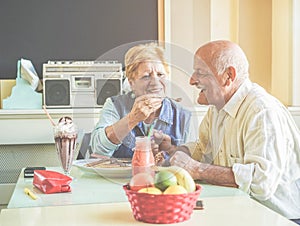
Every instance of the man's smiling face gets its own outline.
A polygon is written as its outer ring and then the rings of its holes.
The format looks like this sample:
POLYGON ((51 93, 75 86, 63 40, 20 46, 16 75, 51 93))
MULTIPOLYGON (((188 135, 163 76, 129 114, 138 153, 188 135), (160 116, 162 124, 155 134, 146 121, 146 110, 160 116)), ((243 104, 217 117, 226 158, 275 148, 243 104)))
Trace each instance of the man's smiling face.
POLYGON ((224 98, 222 94, 223 93, 222 89, 220 85, 221 83, 219 76, 215 76, 214 74, 202 58, 197 55, 195 55, 194 60, 194 71, 190 79, 190 84, 193 85, 200 90, 199 95, 197 99, 197 102, 202 105, 213 105, 218 106, 220 102, 224 103, 224 98))

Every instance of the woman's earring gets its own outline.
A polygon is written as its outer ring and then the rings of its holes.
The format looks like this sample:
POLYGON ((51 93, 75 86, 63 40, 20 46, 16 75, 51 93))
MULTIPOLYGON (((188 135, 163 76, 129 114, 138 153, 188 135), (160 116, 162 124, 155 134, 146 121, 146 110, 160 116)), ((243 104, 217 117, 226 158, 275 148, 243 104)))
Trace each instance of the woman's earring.
POLYGON ((131 94, 131 98, 134 99, 135 99, 135 93, 133 91, 131 94))

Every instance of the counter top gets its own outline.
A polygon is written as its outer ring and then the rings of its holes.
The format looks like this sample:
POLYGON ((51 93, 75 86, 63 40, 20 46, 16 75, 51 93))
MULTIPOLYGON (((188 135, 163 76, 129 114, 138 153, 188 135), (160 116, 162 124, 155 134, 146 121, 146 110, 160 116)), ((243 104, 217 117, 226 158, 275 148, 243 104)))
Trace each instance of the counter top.
MULTIPOLYGON (((23 118, 27 118, 31 116, 36 117, 47 118, 47 117, 43 109, 0 109, 0 113, 1 119, 8 118, 14 118, 18 119, 23 118)), ((51 114, 55 115, 74 114, 99 114, 102 108, 98 107, 100 108, 68 108, 52 109, 48 109, 46 110, 51 114)))

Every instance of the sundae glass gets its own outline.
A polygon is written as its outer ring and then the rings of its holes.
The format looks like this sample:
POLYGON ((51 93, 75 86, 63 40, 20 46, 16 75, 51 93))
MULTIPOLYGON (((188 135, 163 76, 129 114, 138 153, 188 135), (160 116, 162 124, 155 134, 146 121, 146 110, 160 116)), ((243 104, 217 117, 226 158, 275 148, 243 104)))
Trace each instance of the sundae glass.
POLYGON ((58 124, 54 126, 54 134, 55 144, 58 156, 59 159, 63 170, 66 175, 69 175, 72 165, 74 158, 76 146, 76 141, 78 134, 78 129, 77 127, 73 122, 72 118, 68 117, 62 117, 61 119, 60 117, 58 124))

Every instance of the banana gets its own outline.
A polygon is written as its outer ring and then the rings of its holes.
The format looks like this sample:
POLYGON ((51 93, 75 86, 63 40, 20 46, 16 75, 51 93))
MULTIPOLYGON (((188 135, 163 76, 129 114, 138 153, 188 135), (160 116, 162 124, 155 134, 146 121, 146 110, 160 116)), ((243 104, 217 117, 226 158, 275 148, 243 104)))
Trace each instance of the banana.
POLYGON ((181 167, 177 166, 171 166, 167 167, 159 167, 159 170, 166 170, 173 173, 176 177, 177 179, 177 183, 182 186, 188 191, 186 192, 194 192, 196 188, 196 185, 193 179, 189 173, 188 172, 188 171, 181 167))

